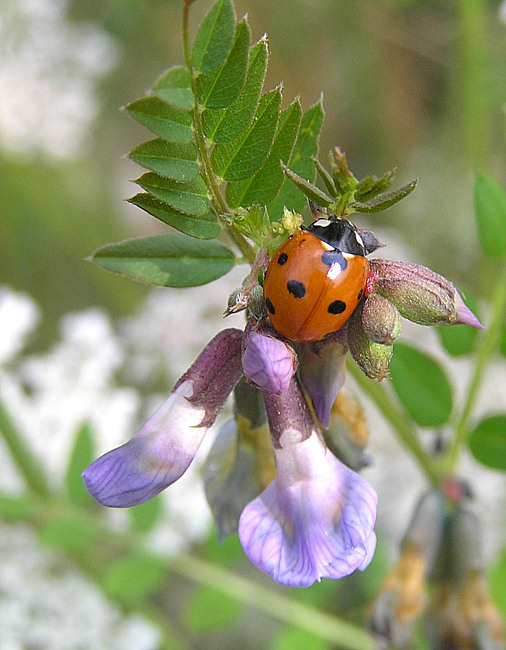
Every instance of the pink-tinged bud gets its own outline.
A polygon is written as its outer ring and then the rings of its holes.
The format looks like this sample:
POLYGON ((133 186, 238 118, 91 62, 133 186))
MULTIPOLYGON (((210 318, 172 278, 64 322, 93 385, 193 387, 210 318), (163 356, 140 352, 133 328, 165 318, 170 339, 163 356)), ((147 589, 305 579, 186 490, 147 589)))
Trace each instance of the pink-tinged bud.
POLYGON ((246 345, 243 353, 242 364, 245 376, 251 384, 263 390, 279 393, 286 391, 297 368, 297 356, 292 346, 271 334, 272 330, 268 330, 269 334, 252 330, 247 334, 246 345))
POLYGON ((457 319, 455 323, 457 325, 464 324, 472 327, 476 329, 484 329, 483 326, 475 315, 465 304, 462 297, 458 291, 456 291, 455 300, 455 306, 457 313, 457 319))
POLYGON ((317 417, 323 427, 328 428, 330 423, 330 413, 336 397, 345 382, 345 371, 347 350, 342 343, 334 343, 330 345, 315 347, 309 344, 302 344, 299 350, 300 370, 300 377, 303 385, 310 397, 317 417))
POLYGON ((364 331, 369 338, 376 343, 387 345, 392 345, 395 340, 399 337, 402 327, 400 314, 398 310, 390 301, 376 293, 373 293, 365 299, 362 314, 362 324, 364 331))
POLYGON ((393 351, 393 346, 374 342, 368 336, 364 330, 362 322, 362 315, 364 303, 361 302, 348 322, 347 334, 349 350, 354 360, 363 372, 369 377, 380 381, 388 375, 388 367, 393 351))
POLYGON ((102 456, 83 471, 82 476, 87 490, 99 503, 112 507, 127 507, 139 504, 153 497, 178 479, 186 470, 192 461, 208 428, 212 425, 241 374, 241 349, 243 333, 235 329, 228 329, 219 333, 206 347, 192 366, 177 383, 169 397, 131 440, 102 456))
POLYGON ((369 262, 372 273, 374 288, 378 293, 392 302, 399 311, 402 316, 418 324, 430 326, 439 325, 466 324, 479 329, 483 329, 478 320, 463 303, 462 299, 454 285, 442 276, 423 266, 381 259, 374 259, 369 262))

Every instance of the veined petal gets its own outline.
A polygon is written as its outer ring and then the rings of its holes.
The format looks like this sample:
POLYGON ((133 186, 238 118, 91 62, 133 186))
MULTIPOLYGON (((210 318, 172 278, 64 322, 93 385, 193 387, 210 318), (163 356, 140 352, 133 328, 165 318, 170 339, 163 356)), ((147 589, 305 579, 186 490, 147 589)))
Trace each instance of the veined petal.
POLYGON ((186 470, 192 461, 208 429, 213 423, 228 396, 241 374, 240 354, 242 339, 242 331, 230 329, 221 332, 210 342, 186 374, 179 380, 170 396, 130 441, 102 456, 83 471, 82 476, 87 490, 99 503, 112 507, 126 507, 139 504, 151 498, 179 478, 186 470))
POLYGON ((343 385, 345 380, 346 357, 347 351, 346 347, 339 342, 319 348, 315 354, 309 344, 302 344, 299 351, 300 361, 300 374, 302 382, 311 399, 317 418, 326 429, 330 426, 330 413, 336 397, 343 385))
POLYGON ((297 366, 296 355, 292 347, 280 339, 265 335, 259 332, 251 331, 249 335, 249 340, 244 351, 242 362, 244 372, 247 379, 257 387, 263 389, 277 393, 286 391, 295 372, 297 366))
POLYGON ((188 402, 186 398, 192 396, 192 382, 186 381, 177 388, 131 440, 119 447, 103 455, 83 471, 82 476, 87 490, 100 504, 112 507, 126 507, 139 504, 153 497, 180 477, 189 466, 208 428, 200 426, 205 414, 205 410, 188 402))
POLYGON ((356 569, 364 570, 372 558, 375 545, 373 529, 376 515, 377 497, 372 487, 363 479, 336 459, 316 434, 300 442, 300 433, 287 431, 280 441, 282 446, 275 450, 278 474, 265 491, 245 508, 239 522, 239 536, 245 552, 253 564, 273 578, 278 583, 295 587, 307 587, 324 577, 336 579, 349 575, 356 569))

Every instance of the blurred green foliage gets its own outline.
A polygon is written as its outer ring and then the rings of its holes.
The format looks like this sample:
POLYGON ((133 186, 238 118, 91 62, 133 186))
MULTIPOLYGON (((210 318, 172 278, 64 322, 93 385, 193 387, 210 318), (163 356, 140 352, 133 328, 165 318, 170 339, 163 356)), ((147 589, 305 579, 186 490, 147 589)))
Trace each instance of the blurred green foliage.
MULTIPOLYGON (((326 116, 320 147, 323 156, 336 144, 347 152, 351 167, 359 174, 398 166, 400 183, 420 175, 419 187, 407 201, 383 215, 361 219, 361 225, 374 227, 393 226, 412 248, 412 261, 425 263, 478 295, 487 291, 487 275, 491 264, 480 264, 472 215, 471 172, 478 170, 503 179, 505 170, 504 126, 506 26, 498 21, 498 1, 361 0, 351 3, 344 0, 258 0, 254 3, 239 0, 236 5, 238 19, 248 11, 253 41, 261 37, 267 27, 271 52, 266 91, 283 79, 285 103, 300 94, 304 111, 323 93, 326 116)), ((55 161, 40 155, 26 161, 5 150, 0 153, 2 180, 0 235, 1 247, 0 280, 32 294, 53 321, 66 312, 99 302, 118 314, 130 310, 146 291, 145 287, 103 273, 82 261, 100 244, 130 236, 157 234, 163 229, 135 208, 120 201, 132 191, 125 182, 135 174, 133 163, 120 158, 145 138, 145 131, 117 109, 143 94, 166 66, 182 62, 179 0, 74 0, 69 3, 68 20, 76 25, 91 21, 112 36, 120 51, 116 67, 97 86, 101 112, 92 126, 90 146, 79 161, 55 161)), ((193 33, 211 4, 200 0, 192 8, 193 33)), ((50 329, 41 333, 44 341, 52 334, 50 329)))

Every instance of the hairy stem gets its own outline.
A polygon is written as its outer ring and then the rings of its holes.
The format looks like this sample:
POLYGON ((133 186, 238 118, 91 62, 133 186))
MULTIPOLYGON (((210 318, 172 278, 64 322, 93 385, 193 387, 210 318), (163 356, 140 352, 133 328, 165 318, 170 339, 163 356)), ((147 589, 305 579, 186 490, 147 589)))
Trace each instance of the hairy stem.
MULTIPOLYGON (((200 108, 197 102, 197 94, 196 79, 192 65, 190 48, 189 33, 189 10, 190 2, 185 0, 183 10, 183 41, 185 65, 189 69, 191 76, 191 86, 195 101, 195 105, 192 112, 195 129, 195 141, 202 166, 202 173, 209 191, 213 208, 219 219, 220 215, 229 214, 229 209, 223 197, 220 192, 217 181, 211 166, 209 157, 205 144, 205 139, 200 108)), ((244 236, 233 226, 227 224, 227 233, 238 248, 245 259, 251 263, 254 259, 255 255, 251 246, 244 236)))
POLYGON ((469 423, 472 413, 484 376, 486 368, 493 354, 500 344, 501 332, 505 317, 506 303, 506 263, 496 276, 497 279, 492 294, 492 311, 490 324, 484 333, 481 345, 476 356, 474 370, 470 384, 469 384, 462 411, 455 425, 455 433, 449 453, 448 461, 451 468, 455 468, 460 448, 466 443, 469 435, 469 423))

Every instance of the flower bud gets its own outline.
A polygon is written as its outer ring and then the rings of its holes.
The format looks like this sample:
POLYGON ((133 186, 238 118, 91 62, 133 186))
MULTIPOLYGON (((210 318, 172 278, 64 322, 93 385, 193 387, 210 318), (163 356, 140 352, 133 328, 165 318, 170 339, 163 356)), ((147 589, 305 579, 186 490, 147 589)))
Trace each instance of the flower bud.
POLYGON ((481 530, 479 519, 472 510, 468 499, 461 498, 448 518, 444 533, 436 574, 437 579, 435 596, 427 617, 426 631, 433 648, 460 648, 472 650, 498 650, 504 646, 504 631, 500 616, 490 598, 488 586, 483 574, 483 561, 480 536, 481 530))
POLYGON ((363 304, 361 302, 348 322, 347 334, 350 353, 357 364, 365 374, 369 377, 380 381, 388 375, 388 365, 392 355, 393 350, 393 346, 374 342, 367 335, 363 328, 362 319, 363 304))
POLYGON ((340 343, 334 343, 329 345, 316 347, 306 344, 302 344, 299 351, 300 365, 300 377, 303 385, 310 397, 316 415, 323 427, 328 428, 330 423, 330 412, 336 397, 345 381, 345 370, 347 349, 340 343))
POLYGON ((330 426, 324 435, 327 445, 337 458, 357 472, 371 462, 364 452, 369 436, 369 432, 363 407, 355 397, 345 390, 341 390, 334 401, 330 416, 330 426))
POLYGON ((251 329, 247 335, 242 360, 243 371, 248 381, 253 385, 258 388, 276 393, 281 393, 287 390, 290 381, 297 368, 297 356, 291 345, 275 337, 275 333, 270 329, 265 328, 262 332, 251 329))
POLYGON ((374 259, 369 261, 373 286, 378 293, 392 302, 399 311, 402 316, 416 323, 429 326, 455 324, 467 324, 478 329, 484 329, 478 320, 465 305, 455 286, 442 276, 423 266, 381 259, 374 259))
POLYGON ((401 332, 402 327, 400 314, 397 308, 388 300, 377 293, 373 293, 365 299, 362 314, 362 325, 365 333, 373 342, 385 345, 391 345, 397 339, 401 332))

